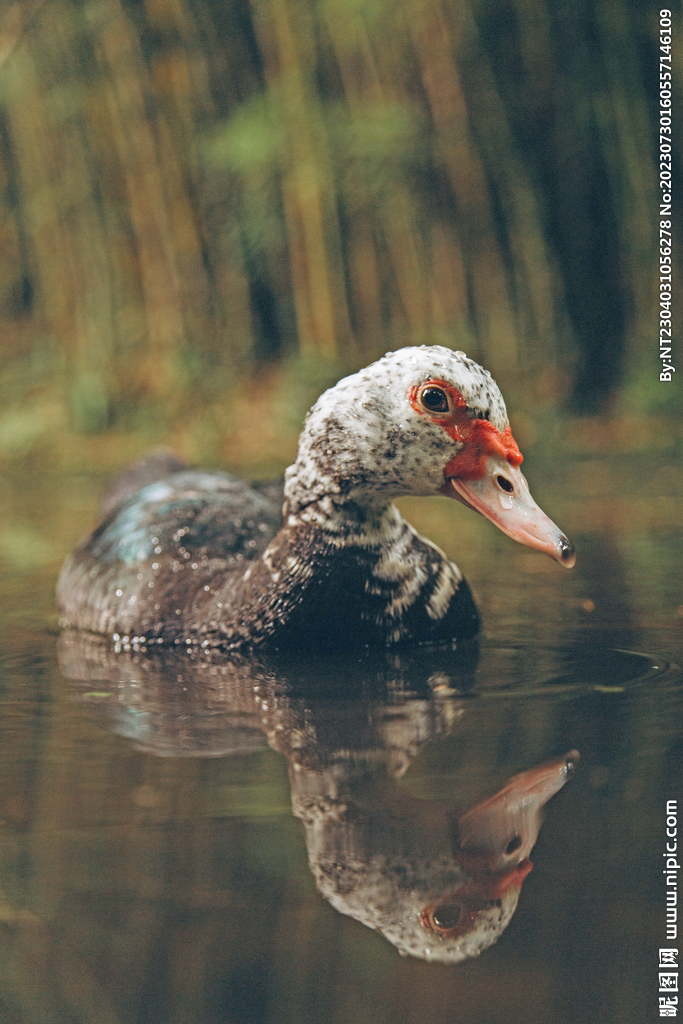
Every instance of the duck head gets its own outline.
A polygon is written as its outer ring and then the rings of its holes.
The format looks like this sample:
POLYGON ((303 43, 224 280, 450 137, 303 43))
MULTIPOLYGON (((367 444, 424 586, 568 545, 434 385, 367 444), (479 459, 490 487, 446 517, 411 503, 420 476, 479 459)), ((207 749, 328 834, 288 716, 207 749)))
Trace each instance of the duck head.
POLYGON ((485 516, 511 538, 551 556, 569 569, 575 562, 574 548, 566 537, 534 502, 521 469, 522 456, 512 435, 503 398, 491 374, 465 355, 440 346, 420 346, 394 351, 326 391, 308 413, 295 464, 287 471, 285 491, 287 513, 295 514, 311 504, 325 499, 337 508, 346 503, 380 506, 401 495, 447 495, 485 516))
MULTIPOLYGON (((435 962, 453 964, 474 957, 497 941, 509 924, 517 906, 523 882, 533 867, 529 856, 539 834, 544 805, 570 778, 579 753, 574 751, 514 776, 499 793, 476 805, 456 820, 450 808, 391 795, 370 815, 344 793, 344 801, 322 799, 320 786, 306 792, 306 808, 298 806, 309 781, 302 771, 293 776, 293 800, 295 811, 305 822, 310 863, 319 890, 336 909, 384 935, 403 954, 435 962)), ((332 777, 332 793, 338 794, 340 769, 332 777)))
POLYGON ((429 937, 423 948, 425 957, 452 962, 477 954, 496 940, 511 918, 517 906, 522 884, 533 866, 529 856, 536 842, 543 819, 543 809, 550 798, 558 792, 573 773, 579 754, 575 749, 566 754, 515 776, 494 796, 478 804, 463 815, 458 822, 459 841, 455 858, 467 873, 467 879, 451 893, 442 893, 422 909, 419 917, 423 930, 429 937))

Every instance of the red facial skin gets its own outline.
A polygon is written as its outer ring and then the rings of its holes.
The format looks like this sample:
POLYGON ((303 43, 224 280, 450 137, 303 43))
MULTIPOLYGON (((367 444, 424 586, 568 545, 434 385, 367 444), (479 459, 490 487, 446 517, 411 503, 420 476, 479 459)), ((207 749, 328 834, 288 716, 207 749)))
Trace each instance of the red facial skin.
POLYGON ((408 396, 412 406, 419 413, 427 416, 438 425, 455 441, 465 445, 445 468, 444 475, 449 478, 456 477, 462 480, 476 480, 484 476, 487 457, 492 455, 506 460, 515 468, 524 461, 508 425, 502 434, 490 421, 470 417, 462 394, 448 382, 438 379, 431 380, 411 387, 408 396), (439 387, 451 397, 452 409, 443 413, 430 413, 421 406, 418 400, 419 393, 428 386, 439 387))
POLYGON ((488 421, 469 415, 462 393, 449 382, 439 379, 432 379, 409 388, 407 397, 415 411, 427 417, 461 447, 444 468, 441 494, 457 500, 487 518, 511 538, 533 549, 547 554, 566 568, 571 568, 575 562, 575 551, 567 538, 534 501, 520 467, 522 456, 512 436, 509 425, 501 431, 488 421), (442 411, 430 409, 424 402, 429 388, 442 392, 436 404, 447 405, 442 411))
MULTIPOLYGON (((446 897, 424 908, 420 915, 420 922, 424 928, 434 931, 444 938, 455 938, 465 934, 472 929, 481 911, 491 902, 499 899, 513 886, 521 888, 523 882, 533 867, 531 860, 527 857, 514 867, 506 871, 493 874, 485 872, 474 876, 473 879, 450 897, 446 897), (458 922, 453 928, 438 927, 433 918, 433 913, 439 906, 456 905, 460 911, 458 922)), ((470 862, 473 866, 476 856, 470 858, 470 862)))

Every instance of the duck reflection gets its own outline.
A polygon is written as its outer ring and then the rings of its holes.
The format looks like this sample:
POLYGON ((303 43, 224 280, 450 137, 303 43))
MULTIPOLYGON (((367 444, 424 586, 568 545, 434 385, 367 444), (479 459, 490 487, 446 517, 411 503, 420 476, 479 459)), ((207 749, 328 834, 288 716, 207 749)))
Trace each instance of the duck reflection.
POLYGON ((463 720, 475 655, 432 650, 404 655, 368 654, 360 663, 290 662, 285 666, 243 660, 198 660, 192 654, 137 650, 114 650, 100 638, 68 631, 60 639, 60 664, 65 675, 76 682, 82 699, 91 701, 113 731, 130 739, 137 748, 162 756, 210 757, 246 754, 268 745, 287 757, 294 813, 304 824, 309 863, 319 891, 338 910, 384 935, 403 954, 452 964, 477 955, 499 938, 514 913, 524 880, 532 868, 530 854, 538 836, 544 805, 566 782, 579 755, 575 750, 512 777, 500 791, 465 810, 457 801, 434 801, 413 796, 400 781, 417 755, 428 743, 456 732, 463 720))

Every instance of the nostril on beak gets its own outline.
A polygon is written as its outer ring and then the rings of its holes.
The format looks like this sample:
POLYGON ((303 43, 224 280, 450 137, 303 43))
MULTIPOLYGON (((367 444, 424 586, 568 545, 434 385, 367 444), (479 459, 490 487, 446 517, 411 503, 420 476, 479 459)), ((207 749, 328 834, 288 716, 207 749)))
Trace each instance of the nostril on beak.
POLYGON ((505 477, 499 474, 496 478, 496 482, 500 488, 510 494, 513 490, 513 484, 505 477))
POLYGON ((522 844, 522 840, 519 835, 515 835, 506 846, 505 851, 506 855, 510 855, 515 852, 520 848, 522 844))

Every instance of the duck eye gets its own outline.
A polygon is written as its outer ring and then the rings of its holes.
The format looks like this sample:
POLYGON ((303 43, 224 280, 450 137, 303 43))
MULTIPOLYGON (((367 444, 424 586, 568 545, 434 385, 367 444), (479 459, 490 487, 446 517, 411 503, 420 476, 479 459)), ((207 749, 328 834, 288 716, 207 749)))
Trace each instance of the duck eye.
POLYGON ((430 412, 443 413, 448 412, 450 408, 449 397, 446 391, 439 387, 432 385, 428 385, 423 388, 419 395, 420 402, 424 409, 430 412))
POLYGON ((456 927, 460 921, 461 917, 461 907, 457 904, 446 903, 435 907, 431 913, 431 919, 433 927, 439 931, 448 931, 456 927))

